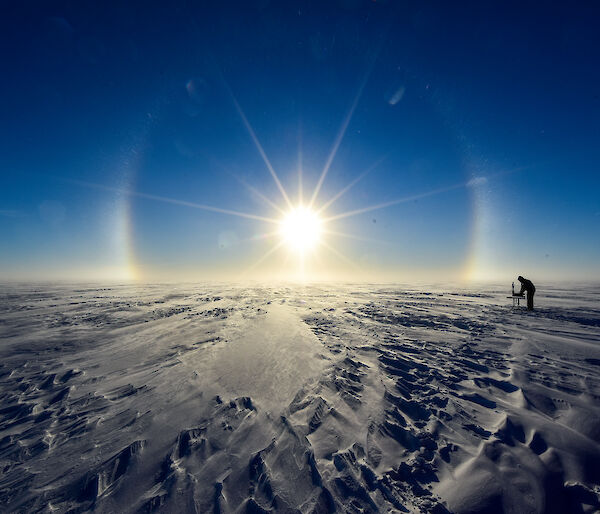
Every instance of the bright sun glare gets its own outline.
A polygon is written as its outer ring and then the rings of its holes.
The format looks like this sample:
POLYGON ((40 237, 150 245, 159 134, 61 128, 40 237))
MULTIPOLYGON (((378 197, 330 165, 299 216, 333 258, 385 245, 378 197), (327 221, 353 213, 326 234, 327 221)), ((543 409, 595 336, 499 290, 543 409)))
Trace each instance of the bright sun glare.
MULTIPOLYGON (((258 214, 242 212, 225 208, 115 188, 114 191, 124 194, 236 216, 271 223, 277 226, 276 230, 252 239, 261 239, 279 236, 281 241, 273 246, 256 261, 249 269, 256 267, 284 246, 301 257, 298 262, 303 271, 306 257, 309 253, 316 257, 317 246, 322 247, 346 262, 355 265, 333 246, 323 240, 323 234, 360 239, 360 237, 329 229, 325 230, 324 226, 334 221, 403 203, 417 198, 429 196, 460 187, 456 185, 423 193, 419 195, 399 198, 389 201, 332 215, 321 217, 319 213, 324 213, 343 195, 385 160, 385 156, 378 159, 332 197, 324 203, 317 202, 321 188, 347 129, 362 91, 361 86, 346 117, 343 122, 307 205, 302 205, 302 166, 298 166, 298 206, 294 206, 247 118, 230 90, 236 109, 267 169, 271 175, 289 210, 284 210, 280 205, 246 183, 249 190, 282 214, 281 218, 266 217, 258 214)), ((108 188, 95 184, 86 184, 90 187, 108 188)), ((301 162, 301 152, 299 151, 298 162, 301 162)))
POLYGON ((297 207, 287 213, 281 222, 280 227, 280 232, 283 239, 290 248, 299 253, 303 253, 314 248, 319 241, 322 229, 322 222, 318 216, 317 213, 306 207, 297 207))

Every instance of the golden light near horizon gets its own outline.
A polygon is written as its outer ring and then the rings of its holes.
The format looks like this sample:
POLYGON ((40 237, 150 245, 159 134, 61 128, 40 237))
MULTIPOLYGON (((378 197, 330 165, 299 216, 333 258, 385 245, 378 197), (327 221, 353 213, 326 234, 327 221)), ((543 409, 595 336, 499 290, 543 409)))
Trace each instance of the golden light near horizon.
POLYGON ((322 233, 322 222, 317 213, 309 208, 303 206, 299 206, 289 211, 280 222, 280 228, 279 232, 283 240, 288 247, 296 253, 303 254, 312 249, 319 243, 322 233))

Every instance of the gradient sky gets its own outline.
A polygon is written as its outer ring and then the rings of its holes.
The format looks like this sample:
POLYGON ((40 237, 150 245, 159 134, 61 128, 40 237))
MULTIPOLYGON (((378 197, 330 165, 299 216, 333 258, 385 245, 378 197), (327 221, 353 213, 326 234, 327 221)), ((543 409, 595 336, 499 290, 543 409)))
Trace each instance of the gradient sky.
POLYGON ((325 217, 388 203, 384 208, 345 217, 327 225, 333 233, 304 265, 307 278, 388 280, 482 278, 513 280, 519 273, 534 279, 600 279, 600 42, 598 5, 557 6, 502 2, 440 3, 347 0, 308 2, 255 0, 240 2, 170 2, 160 7, 118 2, 22 2, 19 12, 3 9, 0 127, 0 279, 166 280, 288 278, 297 276, 298 260, 283 247, 260 260, 280 242, 272 224, 194 207, 194 203, 279 219, 281 215, 262 196, 285 209, 286 204, 256 144, 257 140, 293 203, 298 203, 300 169, 306 202, 331 161, 314 205, 317 209, 365 171, 374 168, 326 210, 325 217))

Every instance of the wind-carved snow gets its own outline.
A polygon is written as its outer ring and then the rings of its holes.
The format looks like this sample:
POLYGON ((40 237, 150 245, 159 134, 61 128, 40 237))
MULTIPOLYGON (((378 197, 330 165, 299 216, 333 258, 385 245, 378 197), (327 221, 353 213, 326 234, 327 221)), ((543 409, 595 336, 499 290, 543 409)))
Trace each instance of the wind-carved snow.
POLYGON ((208 374, 231 396, 250 396, 256 404, 279 414, 287 407, 297 392, 308 379, 320 375, 325 364, 323 357, 318 355, 323 349, 317 338, 302 321, 298 314, 284 304, 270 304, 250 321, 239 314, 228 324, 228 344, 213 353, 210 359, 199 372, 208 374))
POLYGON ((535 312, 509 308, 502 288, 434 290, 360 285, 303 287, 129 286, 108 287, 4 286, 0 301, 0 512, 86 512, 272 512, 592 512, 600 507, 600 289, 591 287, 573 292, 539 286, 535 312))

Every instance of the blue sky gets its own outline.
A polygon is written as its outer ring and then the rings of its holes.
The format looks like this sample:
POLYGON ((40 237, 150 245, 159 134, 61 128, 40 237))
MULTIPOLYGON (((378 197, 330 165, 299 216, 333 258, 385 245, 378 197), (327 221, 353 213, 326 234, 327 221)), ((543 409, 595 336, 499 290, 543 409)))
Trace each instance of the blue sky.
POLYGON ((180 204, 186 201, 280 220, 282 215, 260 197, 265 196, 286 210, 286 204, 241 115, 246 118, 289 197, 298 202, 298 169, 302 169, 304 199, 309 200, 328 161, 332 160, 314 204, 316 209, 375 163, 380 163, 322 214, 327 217, 382 204, 389 206, 328 222, 322 246, 303 259, 307 278, 388 280, 477 278, 510 279, 519 274, 541 279, 600 279, 599 135, 600 130, 598 6, 537 7, 533 4, 477 2, 463 4, 348 0, 317 2, 255 2, 173 3, 167 6, 38 2, 6 13, 2 22, 2 123, 0 127, 0 277, 7 279, 194 279, 292 278, 298 275, 299 259, 279 244, 279 235, 266 236, 278 225, 180 204))

